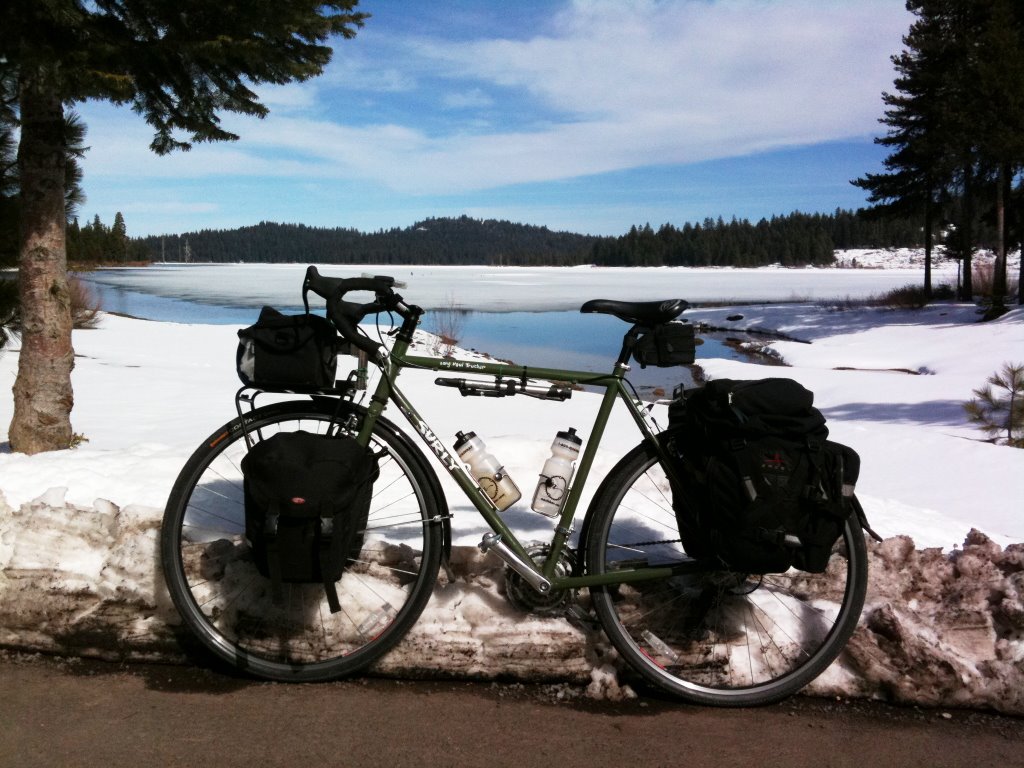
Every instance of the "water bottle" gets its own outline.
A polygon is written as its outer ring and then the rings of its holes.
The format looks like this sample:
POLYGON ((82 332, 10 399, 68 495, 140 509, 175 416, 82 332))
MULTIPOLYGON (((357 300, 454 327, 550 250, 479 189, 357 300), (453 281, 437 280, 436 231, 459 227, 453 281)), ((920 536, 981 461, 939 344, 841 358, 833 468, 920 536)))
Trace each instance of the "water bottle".
POLYGON ((521 498, 521 492, 495 457, 486 451, 484 442, 473 432, 465 434, 460 431, 456 433, 457 440, 454 447, 460 459, 470 467, 470 472, 499 511, 505 510, 521 498))
POLYGON ((381 632, 393 620, 397 613, 394 607, 389 603, 385 602, 378 610, 371 613, 357 628, 357 632, 362 635, 375 636, 381 632))
POLYGON ((573 472, 573 463, 578 458, 582 441, 577 435, 573 427, 566 432, 558 432, 552 444, 552 455, 544 464, 532 502, 532 510, 550 517, 557 517, 564 503, 573 472))

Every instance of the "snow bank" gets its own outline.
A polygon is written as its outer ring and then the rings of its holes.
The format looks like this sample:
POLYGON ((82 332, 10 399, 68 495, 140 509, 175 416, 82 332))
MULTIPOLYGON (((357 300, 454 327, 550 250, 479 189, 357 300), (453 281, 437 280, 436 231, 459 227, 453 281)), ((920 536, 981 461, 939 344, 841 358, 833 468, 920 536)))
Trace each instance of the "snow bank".
MULTIPOLYGON (((869 598, 856 633, 838 661, 805 690, 809 694, 872 698, 926 706, 977 707, 1024 716, 1024 543, 1002 548, 975 530, 958 550, 916 549, 910 537, 900 536, 869 544, 870 569, 869 598)), ((134 506, 121 509, 103 500, 88 508, 65 504, 61 488, 13 510, 0 495, 0 646, 115 660, 191 661, 181 640, 182 629, 158 571, 157 538, 161 509, 134 506)), ((473 547, 455 547, 452 559, 453 582, 442 574, 424 615, 398 647, 377 663, 372 671, 386 676, 563 681, 587 687, 587 694, 598 699, 633 695, 616 674, 615 657, 600 632, 584 630, 561 618, 544 618, 516 613, 501 594, 503 563, 473 547)))
MULTIPOLYGON (((875 697, 932 705, 980 706, 1024 715, 1024 603, 1024 514, 1024 452, 986 443, 963 417, 961 405, 1005 361, 1024 361, 1024 310, 1016 310, 994 323, 978 324, 972 307, 945 304, 919 312, 833 309, 817 304, 697 310, 691 318, 720 327, 782 330, 790 339, 772 345, 792 367, 767 369, 748 363, 711 359, 698 361, 712 378, 789 375, 812 389, 836 439, 856 447, 864 462, 858 494, 885 543, 871 547, 871 587, 860 627, 843 658, 809 688, 812 693, 875 697)), ((201 438, 233 416, 235 328, 148 322, 106 315, 99 330, 76 332, 74 428, 89 440, 77 449, 28 457, 0 449, 0 646, 111 658, 187 660, 178 621, 160 580, 156 538, 163 505, 178 470, 201 438)), ((446 484, 454 516, 456 581, 441 580, 423 617, 403 644, 377 666, 382 674, 569 680, 600 696, 630 695, 614 677, 614 661, 603 640, 560 619, 541 619, 515 613, 501 595, 501 566, 473 548, 485 530, 474 511, 446 484)), ((478 429, 515 478, 527 485, 539 470, 555 430, 591 424, 598 398, 582 392, 563 405, 514 398, 495 404, 431 386, 432 376, 409 373, 406 386, 437 435, 478 429)), ((622 412, 612 422, 594 469, 600 476, 636 441, 635 428, 622 412)), ((550 521, 524 511, 513 513, 514 529, 525 540, 550 538, 550 521)), ((12 385, 18 358, 14 349, 0 355, 0 387, 12 385)), ((0 397, 0 431, 10 422, 11 401, 0 397)), ((657 405, 654 415, 665 424, 665 405, 657 405)))

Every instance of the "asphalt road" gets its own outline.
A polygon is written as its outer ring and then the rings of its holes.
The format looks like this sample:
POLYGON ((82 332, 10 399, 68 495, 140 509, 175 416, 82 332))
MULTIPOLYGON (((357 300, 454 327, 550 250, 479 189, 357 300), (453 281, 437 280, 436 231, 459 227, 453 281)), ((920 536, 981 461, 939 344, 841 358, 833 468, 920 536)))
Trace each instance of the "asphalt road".
POLYGON ((195 667, 109 664, 0 654, 0 766, 15 768, 96 766, 291 767, 332 766, 487 766, 624 767, 687 766, 799 767, 964 766, 1024 766, 1024 719, 953 710, 918 710, 864 702, 796 697, 770 708, 719 710, 689 706, 647 696, 621 703, 593 702, 566 685, 533 686, 454 682, 410 682, 367 678, 319 685, 271 684, 195 667))

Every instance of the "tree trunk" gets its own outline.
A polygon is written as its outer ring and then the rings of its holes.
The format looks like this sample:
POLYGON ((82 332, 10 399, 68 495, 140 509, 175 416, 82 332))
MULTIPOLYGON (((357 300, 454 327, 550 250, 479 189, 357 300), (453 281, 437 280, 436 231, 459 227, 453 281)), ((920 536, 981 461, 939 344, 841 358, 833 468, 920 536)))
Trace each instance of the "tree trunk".
POLYGON ((960 225, 958 232, 960 253, 963 270, 960 300, 967 302, 973 301, 973 288, 972 259, 974 244, 974 194, 973 171, 971 160, 966 160, 963 170, 963 195, 960 225))
MULTIPOLYGON (((1020 251, 1020 255, 1017 294, 1019 305, 1024 305, 1024 194, 1018 200, 1018 204, 1016 207, 1016 218, 1017 246, 1020 251)), ((1024 186, 1024 181, 1017 187, 1020 192, 1024 186)))
POLYGON ((997 316, 1005 312, 1005 298, 1007 286, 1006 264, 1007 242, 1006 219, 1006 209, 1007 189, 1009 182, 1009 171, 1006 163, 1000 163, 996 183, 996 208, 997 250, 994 268, 992 291, 992 313, 997 316))
POLYGON ((927 196, 924 203, 924 235, 925 239, 924 284, 924 290, 925 298, 930 301, 932 297, 932 250, 933 238, 932 234, 933 226, 933 208, 932 191, 930 185, 927 191, 927 196))
POLYGON ((22 333, 18 372, 14 387, 14 414, 8 434, 12 450, 31 454, 70 447, 73 435, 70 420, 73 398, 70 374, 74 364, 71 312, 66 263, 64 189, 66 161, 63 108, 57 85, 58 72, 50 66, 21 72, 19 86, 21 117, 21 136, 18 153, 21 194, 21 240, 19 269, 22 333))

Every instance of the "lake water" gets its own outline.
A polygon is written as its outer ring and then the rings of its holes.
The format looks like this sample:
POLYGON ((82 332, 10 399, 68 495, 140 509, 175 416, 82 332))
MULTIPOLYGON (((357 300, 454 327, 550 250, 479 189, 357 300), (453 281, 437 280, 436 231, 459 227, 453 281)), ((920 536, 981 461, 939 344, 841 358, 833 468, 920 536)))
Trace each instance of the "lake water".
MULTIPOLYGON (((490 312, 467 310, 458 313, 458 345, 520 364, 600 372, 608 372, 618 354, 627 324, 611 316, 580 313, 576 310, 490 312)), ((216 279, 221 273, 201 268, 185 268, 192 279, 183 299, 156 293, 157 288, 166 293, 166 282, 153 279, 160 273, 156 268, 99 271, 80 275, 96 292, 105 310, 135 317, 166 322, 236 325, 242 327, 253 324, 265 297, 232 293, 231 285, 216 279)), ((687 368, 641 369, 635 364, 628 378, 643 392, 662 390, 669 393, 679 383, 692 384, 692 376, 687 368)), ((741 354, 725 343, 725 334, 703 334, 697 357, 739 358, 741 354)), ((293 289, 291 302, 284 296, 274 305, 283 311, 302 311, 298 290, 293 289)), ((423 326, 427 330, 440 330, 428 310, 423 326)), ((587 297, 581 284, 572 293, 587 297)), ((180 277, 183 268, 177 268, 174 277, 180 277)), ((314 307, 322 302, 314 296, 314 307)))
MULTIPOLYGON (((862 298, 921 281, 921 269, 868 270, 824 268, 786 269, 536 267, 430 267, 395 265, 321 266, 322 274, 345 277, 384 273, 409 284, 399 290, 410 302, 431 310, 467 309, 457 343, 502 359, 538 366, 607 372, 618 353, 626 324, 605 315, 580 315, 578 309, 587 299, 656 300, 683 298, 693 303, 735 303, 862 298)), ((106 310, 159 321, 246 326, 252 324, 264 304, 286 311, 301 311, 301 287, 306 265, 235 264, 201 265, 156 264, 145 268, 105 269, 79 275, 96 289, 106 310)), ((686 368, 640 370, 636 365, 629 378, 639 387, 670 389, 690 377, 686 368)), ((723 337, 707 334, 697 358, 735 358, 740 354, 724 344, 723 337)), ((428 315, 423 326, 428 330, 438 330, 428 315)), ((313 309, 322 309, 323 301, 311 296, 313 309)))

